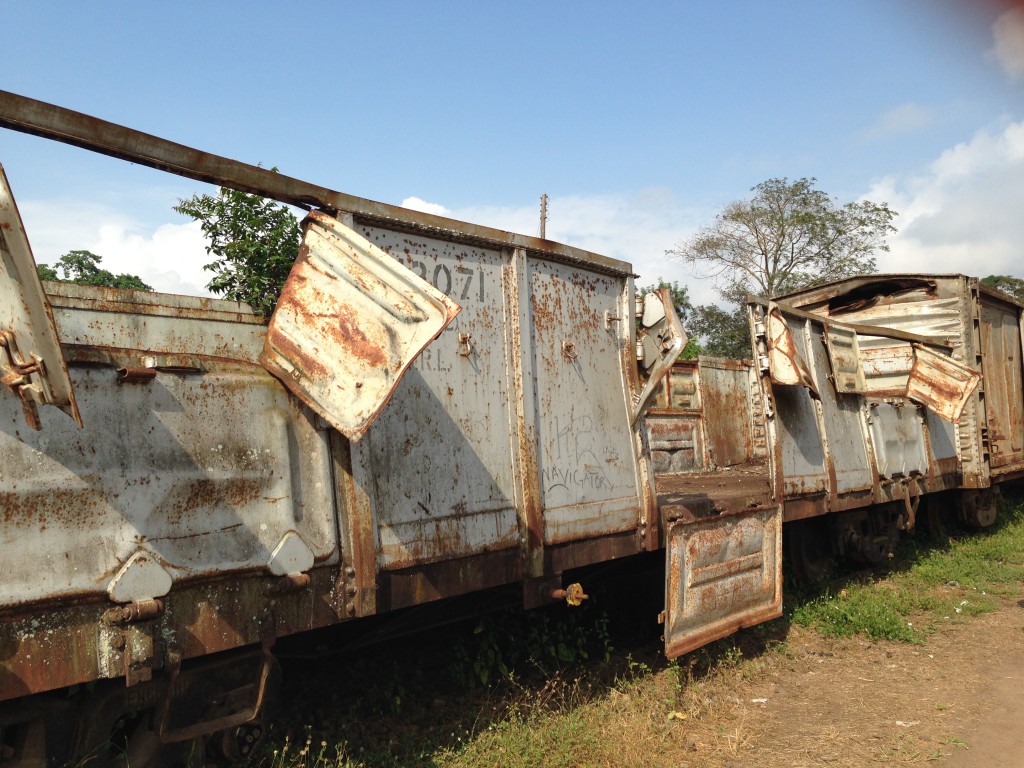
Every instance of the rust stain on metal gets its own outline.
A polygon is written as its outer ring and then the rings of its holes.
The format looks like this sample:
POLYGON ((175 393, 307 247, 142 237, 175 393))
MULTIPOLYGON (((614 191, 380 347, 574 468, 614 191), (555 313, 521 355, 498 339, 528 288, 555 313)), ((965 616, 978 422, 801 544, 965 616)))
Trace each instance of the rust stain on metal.
POLYGON ((914 361, 907 384, 907 397, 922 403, 943 419, 954 422, 958 420, 968 399, 981 381, 981 373, 948 357, 939 354, 921 345, 914 344, 914 361))
POLYGON ((806 365, 798 352, 790 330, 780 310, 774 306, 770 306, 766 319, 770 374, 773 382, 785 385, 804 385, 817 395, 817 389, 806 365))
POLYGON ((368 337, 354 320, 353 311, 349 306, 339 308, 337 318, 338 322, 336 328, 330 328, 333 337, 345 346, 346 350, 366 361, 367 365, 381 367, 386 365, 388 361, 387 356, 379 343, 368 337))

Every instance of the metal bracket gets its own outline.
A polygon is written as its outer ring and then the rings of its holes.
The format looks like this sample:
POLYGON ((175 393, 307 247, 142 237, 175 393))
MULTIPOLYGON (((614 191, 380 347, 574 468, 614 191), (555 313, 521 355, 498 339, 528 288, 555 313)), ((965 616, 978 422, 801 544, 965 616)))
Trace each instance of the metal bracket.
POLYGON ((169 729, 171 710, 177 680, 181 671, 181 654, 173 651, 169 656, 168 666, 169 678, 166 695, 161 711, 157 728, 157 737, 162 744, 169 744, 193 739, 248 723, 259 717, 263 704, 274 661, 268 645, 264 644, 259 675, 254 696, 251 705, 227 715, 203 721, 175 729, 169 729))
POLYGON ((36 401, 41 393, 38 386, 32 384, 28 377, 32 374, 42 372, 42 361, 35 356, 29 363, 19 359, 20 355, 14 332, 4 328, 0 333, 0 346, 4 351, 8 362, 1 367, 7 371, 0 376, 0 382, 13 392, 21 401, 25 418, 30 427, 39 431, 42 427, 39 417, 36 401))

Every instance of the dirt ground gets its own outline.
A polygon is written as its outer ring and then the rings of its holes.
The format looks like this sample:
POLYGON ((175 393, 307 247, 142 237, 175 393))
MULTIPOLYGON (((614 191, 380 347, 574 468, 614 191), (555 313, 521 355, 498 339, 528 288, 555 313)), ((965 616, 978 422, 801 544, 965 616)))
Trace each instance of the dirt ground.
POLYGON ((827 639, 799 627, 790 628, 785 652, 738 666, 734 680, 718 682, 705 691, 707 710, 688 720, 681 732, 690 755, 677 768, 760 766, 771 768, 814 766, 856 766, 933 762, 949 768, 1024 768, 1024 600, 1007 602, 1000 610, 942 627, 922 645, 870 641, 862 638, 827 639))

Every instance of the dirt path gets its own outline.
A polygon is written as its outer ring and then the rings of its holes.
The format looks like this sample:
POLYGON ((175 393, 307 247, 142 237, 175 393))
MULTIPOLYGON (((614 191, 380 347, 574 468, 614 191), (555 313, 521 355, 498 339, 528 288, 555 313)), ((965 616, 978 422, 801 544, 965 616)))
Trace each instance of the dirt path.
POLYGON ((717 695, 709 717, 700 717, 689 737, 693 758, 682 767, 755 765, 764 766, 865 766, 892 763, 934 762, 950 768, 1024 768, 1024 600, 1008 603, 998 611, 944 627, 920 646, 856 639, 828 640, 800 628, 792 628, 787 645, 792 652, 774 659, 717 695))

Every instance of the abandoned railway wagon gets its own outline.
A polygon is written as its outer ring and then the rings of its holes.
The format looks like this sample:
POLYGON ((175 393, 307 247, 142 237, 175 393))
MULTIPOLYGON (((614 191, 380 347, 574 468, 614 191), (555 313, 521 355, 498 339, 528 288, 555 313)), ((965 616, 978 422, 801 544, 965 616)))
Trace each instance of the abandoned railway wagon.
POLYGON ((1024 476, 1024 388, 1022 384, 1022 328, 1024 305, 963 275, 890 274, 850 278, 781 297, 777 302, 752 302, 753 330, 762 377, 775 494, 784 501, 785 521, 806 521, 792 526, 791 553, 798 568, 813 573, 833 550, 871 562, 886 558, 900 529, 913 527, 919 512, 932 518, 942 505, 955 507, 963 521, 982 528, 995 521, 999 485, 1024 476))
MULTIPOLYGON (((0 126, 307 208, 301 251, 269 323, 236 302, 41 282, 7 176, 0 176, 0 538, 6 566, 0 578, 0 747, 5 765, 58 765, 71 758, 147 765, 164 750, 201 748, 227 758, 243 757, 262 736, 261 711, 272 681, 274 643, 278 637, 501 586, 518 586, 525 607, 584 597, 562 574, 582 566, 664 549, 666 653, 674 655, 781 613, 782 520, 863 515, 862 539, 893 518, 909 527, 923 494, 966 488, 980 491, 1020 470, 1016 463, 990 463, 999 426, 985 408, 1020 395, 980 388, 980 326, 968 301, 959 308, 963 334, 852 316, 856 304, 818 293, 751 307, 757 354, 751 365, 710 360, 668 371, 686 340, 666 294, 634 298, 631 265, 564 245, 377 203, 206 153, 55 106, 0 91, 0 126)), ((1018 318, 1019 306, 975 292, 1018 318)), ((1019 354, 1019 334, 992 354, 1019 354)))
POLYGON ((234 302, 53 283, 42 286, 8 180, 0 174, 0 367, 0 534, 6 566, 0 581, 0 726, 5 764, 59 764, 72 757, 146 764, 162 749, 201 741, 227 758, 244 755, 261 734, 260 714, 273 667, 272 646, 278 637, 488 588, 519 583, 526 606, 581 598, 581 590, 561 581, 565 570, 662 547, 662 532, 641 419, 654 386, 685 342, 677 319, 653 293, 640 306, 641 350, 652 384, 639 377, 632 272, 628 264, 551 242, 430 216, 337 193, 12 94, 1 93, 0 124, 310 208, 299 255, 269 324, 234 302), (104 753, 115 725, 132 714, 125 755, 104 753))

